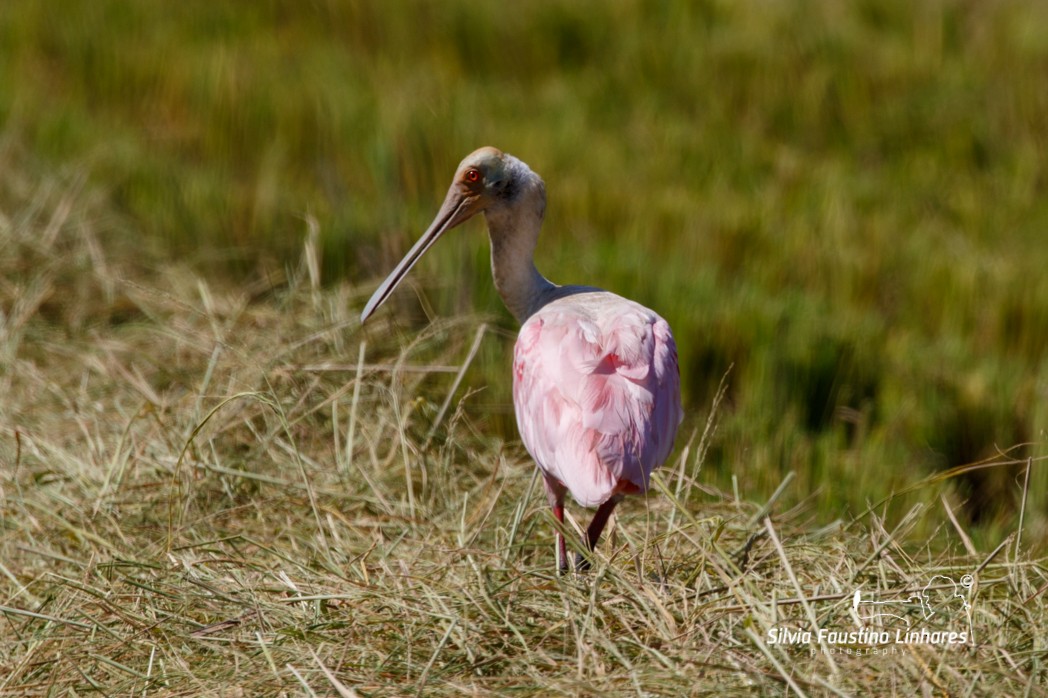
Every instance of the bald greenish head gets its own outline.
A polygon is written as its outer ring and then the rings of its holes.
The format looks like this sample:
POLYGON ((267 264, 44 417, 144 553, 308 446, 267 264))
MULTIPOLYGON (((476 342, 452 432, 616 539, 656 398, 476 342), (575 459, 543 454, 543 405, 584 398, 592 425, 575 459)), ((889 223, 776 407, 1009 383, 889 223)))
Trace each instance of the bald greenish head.
POLYGON ((502 230, 503 226, 492 226, 493 219, 500 220, 517 213, 516 209, 527 199, 533 216, 537 217, 536 225, 527 227, 536 236, 545 206, 545 190, 541 179, 520 160, 493 147, 483 147, 469 154, 459 165, 440 211, 428 229, 375 292, 362 312, 361 321, 365 321, 388 297, 413 266, 444 233, 483 211, 488 217, 493 246, 500 245, 504 237, 495 235, 495 230, 502 230))

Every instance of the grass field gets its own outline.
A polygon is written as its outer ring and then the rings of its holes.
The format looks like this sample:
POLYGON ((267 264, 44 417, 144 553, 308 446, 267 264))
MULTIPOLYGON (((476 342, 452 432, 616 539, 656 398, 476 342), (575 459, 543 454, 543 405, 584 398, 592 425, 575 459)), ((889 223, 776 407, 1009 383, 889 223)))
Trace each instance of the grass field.
POLYGON ((67 2, 60 15, 43 3, 0 4, 0 591, 0 697, 9 695, 820 694, 1044 694, 1048 383, 1048 9, 1033 3, 531 3, 509 15, 493 3, 186 3, 67 2), (410 278, 413 285, 364 329, 356 322, 363 300, 428 223, 461 156, 486 143, 517 154, 545 177, 551 200, 537 264, 553 281, 597 284, 645 302, 670 320, 680 346, 687 418, 656 495, 624 505, 591 576, 552 576, 552 529, 535 471, 517 442, 509 398, 509 354, 516 328, 492 291, 482 225, 473 223, 444 240, 410 278), (904 603, 934 577, 971 577, 972 646, 900 645, 889 656, 830 655, 768 642, 772 630, 855 629, 852 597, 904 603))

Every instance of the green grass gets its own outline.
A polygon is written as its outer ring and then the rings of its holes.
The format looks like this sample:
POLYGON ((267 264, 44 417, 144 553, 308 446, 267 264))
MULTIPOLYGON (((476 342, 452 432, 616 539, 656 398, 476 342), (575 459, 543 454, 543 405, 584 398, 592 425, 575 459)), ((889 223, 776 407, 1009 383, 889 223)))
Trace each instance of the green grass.
MULTIPOLYGON (((1044 455, 1048 375, 1048 264, 1044 118, 1048 113, 1048 18, 1039 4, 875 3, 536 3, 508 12, 487 4, 207 3, 73 2, 58 14, 43 3, 9 2, 0 11, 0 114, 9 146, 61 171, 85 172, 129 228, 213 278, 277 273, 298 250, 311 219, 319 226, 322 279, 364 281, 384 274, 429 221, 461 156, 487 142, 519 155, 547 178, 551 202, 538 265, 554 281, 598 284, 658 308, 676 330, 692 429, 730 366, 730 402, 706 475, 722 487, 738 471, 748 491, 765 494, 792 470, 802 492, 816 492, 827 519, 908 486, 914 476, 976 461, 1021 443, 1024 456, 1044 455)), ((480 311, 510 333, 514 325, 491 289, 485 244, 479 222, 445 241, 414 276, 438 317, 480 311)), ((1015 471, 1002 471, 985 482, 959 478, 953 495, 988 543, 1013 524, 1016 511, 1015 471)), ((514 436, 507 381, 508 340, 485 342, 467 384, 487 386, 469 409, 504 439, 514 436)), ((1042 526, 1048 473, 1035 473, 1036 525, 1042 526)), ((404 303, 405 341, 422 325, 404 303)))
MULTIPOLYGON (((991 550, 972 541, 951 510, 943 480, 915 484, 926 503, 889 524, 882 509, 822 527, 813 501, 788 509, 798 484, 786 477, 781 491, 757 500, 710 487, 706 462, 722 435, 719 409, 656 477, 656 494, 621 505, 589 575, 554 575, 552 518, 532 464, 517 443, 504 443, 470 415, 471 394, 439 410, 456 373, 469 370, 468 348, 483 325, 473 316, 433 323, 400 348, 385 313, 365 336, 355 318, 361 290, 342 283, 324 289, 308 271, 309 246, 286 278, 250 288, 208 282, 178 262, 143 269, 150 257, 128 245, 98 243, 106 204, 71 182, 7 177, 0 235, 0 273, 20 283, 0 287, 5 309, 0 504, 0 696, 81 695, 579 695, 874 694, 1043 695, 1047 570, 1032 529, 1020 525, 991 550), (955 609, 925 620, 908 601, 937 576, 972 576, 972 645, 878 645, 889 655, 853 654, 864 642, 841 645, 828 657, 814 644, 776 645, 768 638, 780 629, 855 631, 852 596, 892 603, 919 629, 960 631, 968 625, 955 609)), ((578 534, 586 513, 570 506, 570 527, 578 534)))
MULTIPOLYGON (((364 694, 547 689, 581 694, 611 690, 688 691, 701 670, 710 690, 785 690, 786 681, 744 630, 764 631, 785 583, 777 550, 762 537, 764 566, 739 570, 747 589, 703 597, 762 523, 749 520, 785 481, 772 517, 807 595, 848 592, 857 568, 898 528, 893 546, 873 560, 884 594, 913 586, 930 568, 972 569, 1000 546, 978 605, 986 644, 967 656, 921 654, 840 677, 822 663, 778 656, 816 694, 819 677, 850 693, 868 685, 1018 691, 1040 678, 1043 648, 1030 635, 1044 609, 1015 621, 1039 588, 1048 529, 1048 244, 1048 130, 1048 10, 1036 3, 801 3, 549 2, 508 10, 477 2, 69 2, 61 6, 14 0, 0 5, 0 527, 0 605, 78 621, 93 629, 11 614, 0 661, 2 691, 45 692, 215 692, 232 681, 251 691, 303 691, 288 663, 318 692, 331 691, 319 663, 364 694), (545 177, 551 201, 536 263, 555 282, 596 284, 644 302, 669 319, 679 343, 687 416, 666 480, 674 494, 631 505, 601 581, 563 582, 548 577, 549 527, 512 423, 508 363, 516 327, 492 289, 482 224, 472 222, 439 244, 373 324, 356 325, 363 299, 431 220, 458 160, 484 143, 515 153, 545 177), (309 608, 274 598, 290 589, 279 573, 325 597, 309 608), (256 614, 217 639, 194 630, 248 612, 256 614), (361 375, 317 367, 356 364, 362 342, 370 368, 361 375), (222 560, 195 578, 195 555, 222 560), (468 351, 482 321, 487 327, 475 358, 468 351), (497 645, 508 626, 525 639, 497 645), (717 426, 696 455, 711 413, 717 426)), ((815 608, 833 626, 839 607, 815 608)))

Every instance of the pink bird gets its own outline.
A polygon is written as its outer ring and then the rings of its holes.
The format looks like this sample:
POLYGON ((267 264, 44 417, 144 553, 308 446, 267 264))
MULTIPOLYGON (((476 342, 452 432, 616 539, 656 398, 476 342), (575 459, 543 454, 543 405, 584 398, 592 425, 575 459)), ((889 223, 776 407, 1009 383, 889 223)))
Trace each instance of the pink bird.
MULTIPOLYGON (((559 286, 547 280, 535 268, 533 257, 546 206, 545 182, 523 162, 490 146, 474 151, 461 162, 445 200, 433 223, 371 297, 360 317, 363 323, 388 297, 411 268, 442 234, 482 211, 489 227, 493 281, 507 308, 522 325, 514 351, 513 396, 520 438, 542 472, 549 503, 560 525, 556 531, 558 571, 568 570, 564 534, 564 494, 569 491, 580 505, 597 508, 583 541, 585 550, 593 551, 613 510, 625 495, 648 491, 651 473, 669 457, 682 416, 677 351, 668 323, 651 309, 609 292, 588 286, 559 286)), ((578 555, 575 569, 589 568, 588 556, 578 555)))

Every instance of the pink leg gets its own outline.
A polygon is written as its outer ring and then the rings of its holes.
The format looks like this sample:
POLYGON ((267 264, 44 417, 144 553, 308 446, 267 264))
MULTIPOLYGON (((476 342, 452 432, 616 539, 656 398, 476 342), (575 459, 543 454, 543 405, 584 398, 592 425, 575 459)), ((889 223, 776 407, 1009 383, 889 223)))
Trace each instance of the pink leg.
POLYGON ((553 513, 561 527, 556 532, 557 549, 556 554, 558 572, 562 574, 567 572, 568 569, 565 539, 561 529, 564 527, 564 509, 562 503, 553 507, 553 513))
MULTIPOLYGON (((623 498, 623 494, 616 494, 599 506, 587 530, 585 543, 588 550, 592 552, 596 547, 609 518, 615 507, 623 498)), ((590 563, 589 557, 579 553, 576 557, 576 571, 584 571, 589 569, 590 563)))
POLYGON ((548 499, 554 516, 560 525, 556 531, 556 561, 558 573, 562 574, 567 572, 568 567, 565 541, 562 531, 564 527, 564 500, 566 489, 563 484, 553 478, 546 476, 544 480, 548 499))

